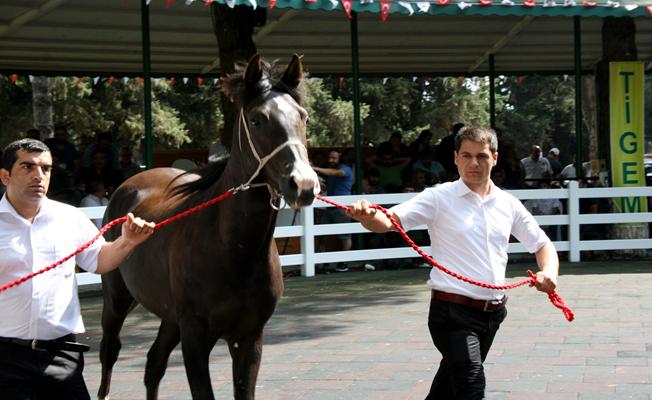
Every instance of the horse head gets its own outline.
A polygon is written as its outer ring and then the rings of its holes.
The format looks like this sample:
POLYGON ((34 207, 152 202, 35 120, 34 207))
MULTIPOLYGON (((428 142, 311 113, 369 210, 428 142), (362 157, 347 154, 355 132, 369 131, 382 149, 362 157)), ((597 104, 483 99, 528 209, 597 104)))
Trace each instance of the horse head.
POLYGON ((232 162, 236 152, 242 161, 244 170, 251 171, 250 181, 267 183, 273 196, 282 196, 292 208, 310 205, 320 190, 317 175, 310 166, 306 146, 306 125, 309 115, 301 105, 304 91, 304 72, 300 57, 295 54, 291 62, 281 74, 275 71, 256 54, 250 60, 246 65, 242 64, 236 68, 236 72, 223 79, 222 88, 223 93, 238 105, 239 113, 232 149, 232 162))

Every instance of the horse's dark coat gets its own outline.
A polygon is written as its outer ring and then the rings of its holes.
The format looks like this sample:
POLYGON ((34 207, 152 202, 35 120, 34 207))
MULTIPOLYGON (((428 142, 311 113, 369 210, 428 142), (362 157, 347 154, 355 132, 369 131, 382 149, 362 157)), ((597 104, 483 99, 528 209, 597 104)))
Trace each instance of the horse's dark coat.
MULTIPOLYGON (((162 319, 158 335, 148 354, 145 378, 148 399, 155 399, 171 351, 180 342, 193 399, 213 399, 208 366, 209 353, 219 338, 226 339, 232 357, 234 394, 235 399, 252 399, 261 358, 263 329, 284 289, 279 259, 273 236, 277 212, 270 207, 270 191, 264 186, 238 193, 233 197, 161 228, 135 251, 119 269, 103 276, 104 305, 102 318, 103 334, 101 346, 102 379, 98 395, 101 399, 108 396, 112 369, 120 348, 119 332, 128 313, 138 302, 162 319)), ((303 69, 300 58, 296 54, 280 79, 276 81, 270 67, 257 55, 232 75, 223 79, 222 90, 245 112, 236 125, 230 159, 225 165, 214 164, 190 173, 168 168, 153 169, 134 176, 124 183, 112 196, 104 219, 108 221, 131 212, 149 221, 160 221, 217 196, 247 181, 258 165, 245 135, 248 130, 261 158, 289 140, 305 142, 305 110, 299 106, 303 88, 303 69)), ((305 149, 293 144, 283 148, 268 162, 254 181, 267 183, 293 206, 310 205, 318 188, 317 178, 309 167, 305 149)), ((106 234, 108 240, 114 240, 119 233, 117 228, 106 234)))

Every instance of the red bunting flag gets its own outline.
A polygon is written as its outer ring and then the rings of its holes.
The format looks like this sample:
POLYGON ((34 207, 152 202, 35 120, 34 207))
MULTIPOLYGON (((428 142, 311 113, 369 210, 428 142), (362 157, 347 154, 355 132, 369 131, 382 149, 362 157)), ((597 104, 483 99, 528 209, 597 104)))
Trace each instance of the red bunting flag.
POLYGON ((381 21, 384 22, 386 21, 389 15, 392 2, 390 1, 381 1, 380 3, 381 17, 381 21))
POLYGON ((176 80, 173 76, 173 78, 170 78, 168 81, 168 85, 170 86, 174 86, 175 82, 176 84, 176 80))
POLYGON ((352 19, 351 13, 352 1, 353 0, 341 0, 341 2, 345 10, 348 19, 352 19))
POLYGON ((651 15, 652 15, 652 6, 646 6, 646 8, 651 15))
POLYGON ((276 0, 269 0, 269 7, 270 11, 272 9, 276 6, 276 0))
POLYGON ((197 85, 200 86, 201 86, 204 80, 202 77, 197 77, 197 85))
POLYGON ((536 5, 536 0, 524 0, 523 2, 523 6, 528 7, 535 7, 536 5))
POLYGON ((108 85, 112 85, 113 82, 115 78, 113 76, 109 76, 109 78, 107 80, 108 85))
POLYGON ((140 85, 144 85, 144 78, 142 77, 137 77, 137 80, 140 85))
POLYGON ((523 82, 525 80, 525 76, 519 76, 517 79, 517 80, 519 84, 523 82))
POLYGON ((448 5, 450 0, 436 0, 436 4, 441 5, 448 5))
POLYGON ((338 84, 339 82, 339 86, 340 90, 342 87, 343 89, 344 83, 345 78, 342 76, 341 76, 339 78, 338 84))
POLYGON ((589 7, 593 7, 597 6, 597 2, 595 1, 583 1, 582 5, 589 7))
POLYGON ((479 5, 484 6, 491 6, 493 2, 490 0, 479 0, 479 5))
POLYGON ((303 0, 308 3, 312 3, 317 2, 317 0, 303 0))
POLYGON ((18 75, 16 74, 12 74, 11 76, 10 74, 10 79, 13 84, 16 84, 18 77, 18 75))
POLYGON ((172 6, 174 0, 167 0, 165 8, 167 9, 172 6))
MULTIPOLYGON (((207 7, 212 3, 213 3, 214 0, 206 0, 205 3, 205 7, 207 7)), ((274 2, 275 4, 275 1, 274 2)))

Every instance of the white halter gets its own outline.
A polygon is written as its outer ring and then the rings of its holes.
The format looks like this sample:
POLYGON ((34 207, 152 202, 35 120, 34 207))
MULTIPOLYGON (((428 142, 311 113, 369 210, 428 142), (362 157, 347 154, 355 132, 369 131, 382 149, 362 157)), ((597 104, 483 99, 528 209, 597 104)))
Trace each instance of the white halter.
POLYGON ((234 194, 235 192, 247 190, 252 187, 267 186, 271 196, 270 201, 270 206, 276 210, 281 208, 273 203, 277 199, 283 199, 283 195, 269 185, 268 183, 252 184, 251 183, 258 175, 267 162, 283 149, 288 146, 295 145, 300 147, 307 151, 305 145, 300 141, 295 139, 286 141, 278 146, 267 155, 261 158, 255 148, 244 114, 243 107, 240 110, 240 120, 238 126, 238 138, 240 150, 242 150, 241 139, 241 126, 244 126, 245 133, 254 158, 259 162, 258 166, 247 182, 233 189, 234 194))

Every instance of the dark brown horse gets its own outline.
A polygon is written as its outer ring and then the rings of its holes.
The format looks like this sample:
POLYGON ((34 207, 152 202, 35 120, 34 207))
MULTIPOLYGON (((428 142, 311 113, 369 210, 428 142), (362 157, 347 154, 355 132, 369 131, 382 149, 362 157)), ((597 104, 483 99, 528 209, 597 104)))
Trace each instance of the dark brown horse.
MULTIPOLYGON (((295 55, 286 70, 277 73, 257 55, 222 81, 222 91, 240 107, 230 158, 226 165, 212 164, 191 173, 169 168, 153 169, 131 177, 114 193, 106 211, 105 222, 130 212, 151 221, 160 221, 239 186, 239 192, 232 197, 159 229, 124 262, 119 269, 102 277, 104 300, 102 319, 103 335, 100 352, 102 375, 98 398, 108 398, 112 370, 121 347, 119 332, 128 313, 139 303, 162 319, 158 335, 148 353, 144 380, 148 399, 157 398, 159 384, 165 372, 170 352, 180 342, 190 388, 194 399, 214 399, 209 372, 209 354, 219 338, 226 340, 232 359, 234 398, 253 399, 262 351, 264 326, 272 314, 283 290, 280 261, 273 237, 277 212, 275 208, 281 197, 294 208, 311 204, 319 188, 317 177, 309 165, 305 146, 307 113, 301 106, 304 73, 300 58, 295 55)), ((107 233, 107 239, 112 240, 120 233, 115 229, 107 233)))

